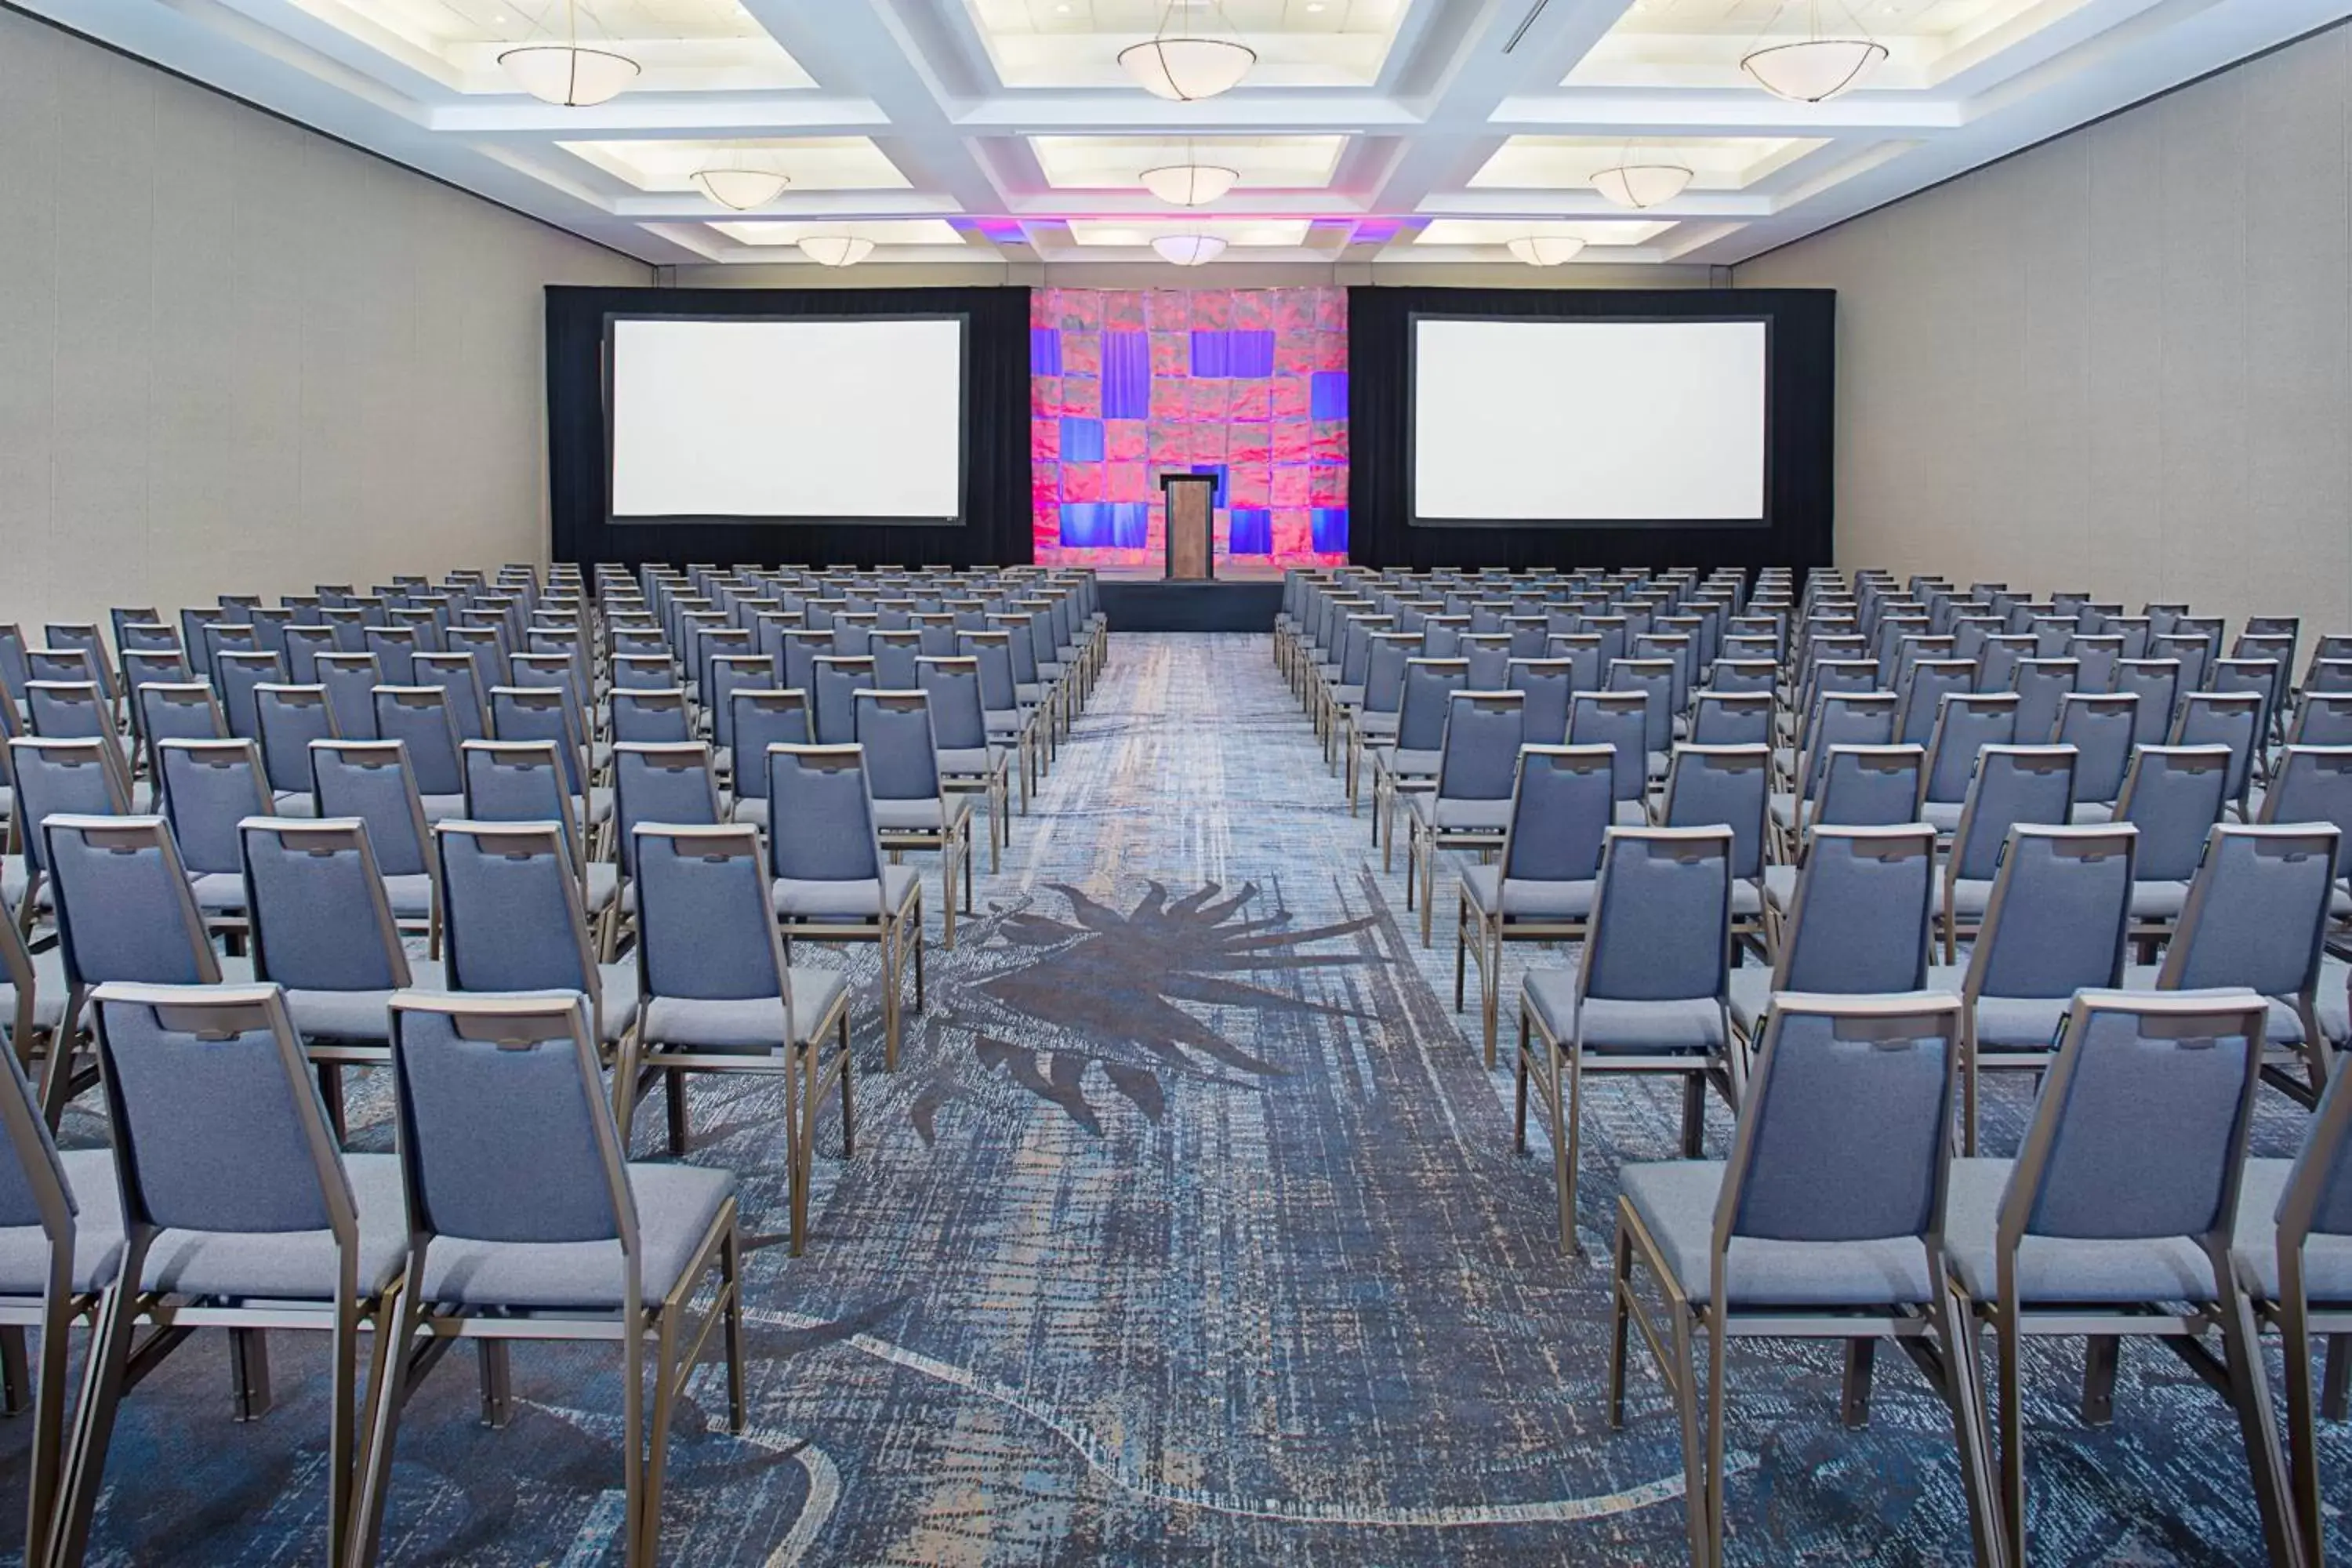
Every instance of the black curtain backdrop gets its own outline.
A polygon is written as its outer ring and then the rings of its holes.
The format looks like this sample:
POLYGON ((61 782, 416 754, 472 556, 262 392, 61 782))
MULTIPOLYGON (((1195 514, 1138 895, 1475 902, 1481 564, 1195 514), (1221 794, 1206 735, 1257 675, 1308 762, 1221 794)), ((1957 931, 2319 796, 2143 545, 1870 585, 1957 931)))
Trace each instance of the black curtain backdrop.
POLYGON ((1608 290, 1369 287, 1349 289, 1350 561, 1372 566, 1446 566, 1825 565, 1832 562, 1834 294, 1832 290, 1608 290), (1410 318, 1415 313, 1548 320, 1769 318, 1772 325, 1768 408, 1771 468, 1766 525, 1731 528, 1651 524, 1635 527, 1553 526, 1444 528, 1410 526, 1410 318))
POLYGON ((957 566, 1016 564, 1031 562, 1029 290, 1024 288, 822 289, 680 289, 551 286, 547 289, 547 391, 552 559, 560 562, 792 563, 820 565, 936 564, 957 566), (610 522, 603 357, 607 316, 614 314, 766 317, 960 313, 967 314, 965 524, 957 528, 752 521, 713 524, 610 522))

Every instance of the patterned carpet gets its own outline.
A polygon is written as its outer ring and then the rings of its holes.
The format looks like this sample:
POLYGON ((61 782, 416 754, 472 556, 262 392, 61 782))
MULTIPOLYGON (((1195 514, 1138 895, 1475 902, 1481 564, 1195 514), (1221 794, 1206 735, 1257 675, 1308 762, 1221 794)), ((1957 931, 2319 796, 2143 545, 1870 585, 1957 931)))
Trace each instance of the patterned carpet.
MULTIPOLYGON (((719 1369, 699 1373, 672 1446, 663 1555, 683 1564, 1487 1563, 1682 1560, 1681 1466, 1672 1412, 1639 1354, 1627 1429, 1607 1431, 1601 1397, 1608 1307, 1603 1270, 1557 1255, 1549 1158, 1511 1152, 1508 1073, 1479 1070, 1475 1011, 1451 1012, 1451 899, 1425 952, 1404 919, 1402 871, 1385 877, 1257 637, 1121 637, 1110 669, 951 954, 932 952, 929 998, 896 1077, 882 1076, 871 951, 819 954, 861 975, 858 1156, 845 1165, 827 1124, 807 1256, 763 1245, 749 1268, 751 1430, 727 1436, 719 1369)), ((1728 1522, 1736 1562, 1967 1562, 1968 1538, 1944 1413, 1901 1357, 1883 1356, 1871 1428, 1840 1428, 1835 1355, 1764 1345, 1735 1357, 1728 1522)), ((472 1368, 455 1357, 425 1385, 404 1426, 383 1552, 392 1563, 619 1563, 618 1354, 523 1345, 514 1354, 519 1415, 503 1432, 477 1426, 472 1368)), ((232 1425, 220 1336, 193 1344, 133 1396, 117 1439, 91 1559, 102 1563, 316 1563, 323 1553, 324 1393, 320 1348, 283 1333, 271 1342, 278 1405, 264 1421, 232 1425)), ((2127 1349, 2114 1426, 2087 1430, 2074 1411, 2079 1346, 2029 1355, 2036 1561, 2245 1563, 2260 1554, 2234 1426, 2219 1402, 2160 1350, 2127 1349)), ((696 1159, 743 1173, 747 1217, 771 1244, 785 1222, 780 1088, 707 1080, 695 1088, 696 1159)), ((1678 1108, 1670 1090, 1604 1084, 1591 1090, 1581 1219, 1589 1248, 1604 1254, 1619 1162, 1672 1155, 1678 1108)), ((0 1507, 20 1507, 25 1424, 0 1424, 0 1507)), ((2001 1085, 1988 1117, 1995 1149, 2014 1143, 2026 1091, 2001 1085)), ((358 1092, 357 1145, 389 1147, 381 1089, 358 1092)), ((2300 1114, 2270 1106, 2260 1138, 2267 1152, 2290 1149, 2300 1114)), ((2352 1440, 2330 1429, 2327 1474, 2352 1475, 2352 1440)), ((68 1124, 75 1142, 104 1136, 85 1099, 68 1124)))

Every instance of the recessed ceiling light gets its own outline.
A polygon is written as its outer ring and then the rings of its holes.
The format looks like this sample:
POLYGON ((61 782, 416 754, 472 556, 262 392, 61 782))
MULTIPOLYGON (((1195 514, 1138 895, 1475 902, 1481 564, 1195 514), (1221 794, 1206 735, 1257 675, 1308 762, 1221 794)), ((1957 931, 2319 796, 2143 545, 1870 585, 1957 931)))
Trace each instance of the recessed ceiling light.
POLYGON ((1306 6, 1307 12, 1310 14, 1319 14, 1326 9, 1323 0, 1310 0, 1306 6))

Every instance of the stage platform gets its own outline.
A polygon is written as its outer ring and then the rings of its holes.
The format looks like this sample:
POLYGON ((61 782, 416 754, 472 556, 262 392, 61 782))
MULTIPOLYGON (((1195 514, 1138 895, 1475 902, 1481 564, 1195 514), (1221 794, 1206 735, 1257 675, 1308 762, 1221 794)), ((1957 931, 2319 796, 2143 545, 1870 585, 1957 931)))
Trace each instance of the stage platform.
POLYGON ((1097 590, 1112 632, 1271 632, 1281 605, 1282 584, 1279 576, 1228 581, 1169 581, 1102 574, 1097 590))

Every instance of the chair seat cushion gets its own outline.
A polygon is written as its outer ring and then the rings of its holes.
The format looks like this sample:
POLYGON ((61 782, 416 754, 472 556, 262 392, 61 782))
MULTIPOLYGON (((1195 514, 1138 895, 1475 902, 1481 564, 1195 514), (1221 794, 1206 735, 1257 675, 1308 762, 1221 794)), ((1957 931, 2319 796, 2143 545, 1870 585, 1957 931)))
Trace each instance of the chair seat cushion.
MULTIPOLYGON (((2264 1300, 2278 1300, 2281 1290, 2275 1213, 2293 1170, 2292 1161, 2255 1159, 2246 1162, 2234 1228, 2232 1254, 2238 1278, 2247 1291, 2264 1300)), ((2352 1303, 2352 1237, 2315 1232, 2307 1237, 2303 1251, 2304 1286, 2307 1303, 2336 1305, 2352 1303)))
POLYGON ((1358 709, 1351 717, 1359 735, 1367 740, 1393 740, 1398 731, 1400 716, 1395 710, 1382 711, 1358 709))
POLYGON ((1507 919, 1569 921, 1587 919, 1591 914, 1597 881, 1553 881, 1526 879, 1504 879, 1500 864, 1467 866, 1461 872, 1462 886, 1475 909, 1489 915, 1499 911, 1507 919))
MULTIPOLYGON (((46 950, 31 954, 34 981, 32 1024, 37 1030, 52 1031, 62 1022, 68 990, 61 950, 54 944, 46 950)), ((0 1022, 13 1028, 17 1000, 16 987, 10 984, 0 984, 0 1022)))
POLYGON ((1922 803, 1919 819, 1934 826, 1939 835, 1949 836, 1957 831, 1965 808, 1964 802, 1931 801, 1922 803))
MULTIPOLYGON (((2320 1030, 2333 1047, 2340 1049, 2352 1045, 2352 996, 2347 996, 2347 980, 2352 980, 2352 969, 2340 960, 2326 956, 2322 962, 2315 999, 2315 1011, 2320 1030)), ((2305 1033, 2300 1015, 2288 1000, 2273 996, 2269 1003, 2264 1032, 2266 1047, 2302 1047, 2305 1033)), ((2159 966, 2127 965, 2124 973, 2123 989, 2133 991, 2156 991, 2159 966)))
MULTIPOLYGON (((488 1242, 441 1237, 432 1239, 425 1253, 421 1300, 437 1305, 536 1309, 615 1310, 622 1304, 623 1258, 618 1240, 537 1243, 488 1242)), ((682 1164, 631 1164, 626 1172, 638 1213, 641 1305, 658 1305, 677 1285, 736 1185, 730 1172, 682 1164)))
POLYGON ((313 818, 317 816, 315 799, 309 791, 278 791, 273 793, 272 808, 277 815, 298 818, 313 818))
MULTIPOLYGON (((656 996, 646 1005, 643 1036, 648 1047, 678 1046, 697 1050, 761 1053, 781 1049, 785 1045, 782 1010, 778 997, 715 1000, 656 996)), ((790 970, 793 1044, 816 1043, 829 1014, 846 990, 845 977, 837 971, 794 966, 790 970)))
MULTIPOLYGON (((157 1236, 147 1258, 140 1286, 145 1290, 246 1300, 331 1300, 336 1291, 340 1256, 332 1234, 325 1230, 247 1234, 168 1229, 157 1236)), ((360 1153, 342 1156, 358 1216, 357 1279, 362 1296, 374 1297, 399 1273, 405 1261, 409 1234, 397 1155, 360 1153)))
POLYGON ((427 873, 419 872, 410 874, 388 875, 382 878, 389 908, 396 920, 424 921, 429 918, 435 909, 435 895, 431 878, 427 873))
MULTIPOLYGON (((303 1038, 342 1042, 388 1044, 391 990, 360 991, 291 989, 285 994, 290 1019, 303 1038)), ((447 985, 442 964, 436 961, 412 957, 409 961, 412 989, 428 992, 445 991, 447 985)))
POLYGON ((430 826, 446 820, 461 820, 467 816, 466 800, 462 793, 447 794, 426 794, 420 796, 425 822, 430 826))
POLYGON ((740 825, 751 825, 765 829, 769 825, 769 801, 765 796, 754 797, 739 797, 734 803, 730 816, 732 822, 740 825))
POLYGON ((2113 802, 2082 801, 2073 805, 2069 818, 2074 824, 2089 826, 2108 824, 2114 820, 2116 806, 2113 802))
POLYGON ((583 902, 586 914, 599 915, 611 907, 620 892, 620 868, 613 862, 590 861, 584 867, 583 902))
POLYGON ((926 799, 877 799, 872 804, 877 828, 883 833, 936 833, 949 830, 970 818, 972 809, 970 799, 957 796, 938 796, 926 799))
POLYGON ((824 920, 873 920, 881 914, 886 898, 892 913, 902 913, 911 907, 920 887, 916 870, 908 866, 884 866, 880 880, 814 881, 777 879, 772 885, 772 896, 776 913, 787 917, 824 920))
POLYGON ((1948 896, 1946 884, 1939 879, 1937 885, 1937 906, 1940 912, 1965 920, 1981 919, 1989 906, 1993 882, 1990 879, 1957 879, 1950 884, 1948 896))
MULTIPOLYGON (((1851 1241, 1795 1241, 1735 1237, 1725 1254, 1727 1304, 1752 1309, 1890 1306, 1926 1303, 1933 1299, 1927 1247, 1918 1237, 1851 1241)), ((1622 1192, 1655 1241, 1680 1289, 1694 1305, 1712 1301, 1715 1213, 1727 1166, 1711 1161, 1629 1164, 1622 1173, 1622 1192)))
POLYGON ((1784 913, 1793 907, 1799 869, 1795 865, 1777 864, 1766 866, 1764 875, 1765 896, 1774 909, 1784 913))
POLYGON ((1769 967, 1750 965, 1733 968, 1728 976, 1728 1005, 1734 1023, 1752 1038, 1757 1037, 1759 1022, 1768 1010, 1772 992, 1772 972, 1769 967))
MULTIPOLYGON (((2205 1255, 2187 1237, 2144 1240, 2026 1236, 2018 1251, 2019 1300, 2024 1304, 2198 1302, 2212 1300, 2218 1284, 2205 1255)), ((1997 1300, 1996 1249, 2000 1207, 2014 1162, 1991 1159, 1954 1159, 1951 1166, 1945 1224, 1946 1248, 1951 1268, 1968 1292, 1980 1300, 1997 1300)))
POLYGON ((937 753, 940 771, 943 775, 961 779, 983 778, 993 774, 1005 766, 1006 753, 1002 747, 991 746, 943 749, 937 753))
POLYGON ((199 910, 207 915, 239 914, 245 910, 246 891, 241 873, 228 871, 192 873, 188 879, 192 895, 199 910))
POLYGON ((1596 1053, 1658 1054, 1717 1052, 1727 1046, 1727 1031, 1722 1002, 1713 997, 1640 1000, 1587 997, 1580 1011, 1575 1003, 1577 968, 1531 968, 1522 983, 1522 1005, 1532 1008, 1551 1038, 1596 1053))
POLYGON ((1793 792, 1775 792, 1769 797, 1768 809, 1772 825, 1785 830, 1793 830, 1801 822, 1798 807, 1798 798, 1793 792))
MULTIPOLYGON (((1974 1019, 1976 1039, 1979 1049, 2011 1051, 2052 1051, 2071 1007, 2072 997, 2012 997, 1983 995, 1977 1002, 1974 1019)), ((1924 989, 1957 996, 1963 994, 1968 969, 1966 965, 1930 965, 1924 989)))
POLYGON ((1328 694, 1331 701, 1340 707, 1351 709, 1360 707, 1365 696, 1365 687, 1360 684, 1342 684, 1330 687, 1328 694))
MULTIPOLYGON (((613 819, 615 805, 614 792, 610 786, 593 785, 589 788, 585 804, 584 819, 589 826, 600 826, 613 819)), ((579 799, 574 796, 576 805, 579 799)))
POLYGON ((1415 822, 1424 829, 1450 832, 1487 833, 1500 835, 1508 826, 1513 803, 1508 799, 1464 799, 1423 792, 1412 795, 1409 804, 1415 822))
MULTIPOLYGON (((77 1293, 99 1290, 112 1282, 120 1267, 124 1242, 120 1194, 110 1149, 60 1150, 59 1162, 77 1212, 71 1287, 77 1293)), ((49 1247, 46 1232, 37 1224, 0 1228, 0 1296, 38 1296, 47 1289, 49 1247)))
POLYGON ((1441 754, 1437 750, 1408 750, 1391 745, 1372 748, 1371 753, 1376 770, 1395 778, 1433 780, 1437 775, 1441 754))
POLYGON ((2130 902, 2130 914, 2136 921, 2177 920, 2183 910, 2189 885, 2186 880, 2136 880, 2133 885, 2130 902))

